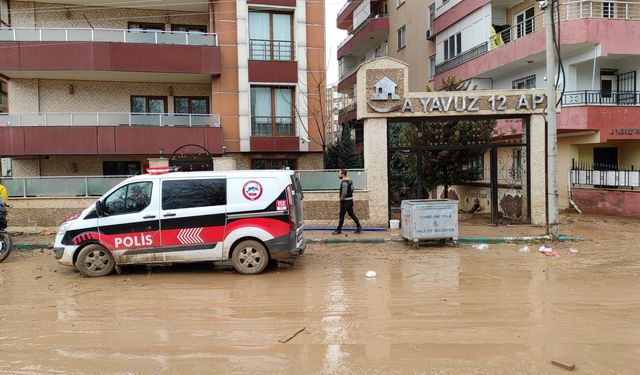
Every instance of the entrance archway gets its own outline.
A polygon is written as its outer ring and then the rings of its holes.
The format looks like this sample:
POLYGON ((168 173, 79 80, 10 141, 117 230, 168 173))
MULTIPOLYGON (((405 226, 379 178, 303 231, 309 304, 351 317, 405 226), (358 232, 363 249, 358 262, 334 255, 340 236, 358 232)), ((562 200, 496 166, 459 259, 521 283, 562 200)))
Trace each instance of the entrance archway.
POLYGON ((171 155, 169 159, 169 165, 172 167, 178 167, 183 171, 213 171, 213 155, 203 146, 195 144, 186 144, 175 150, 171 155))

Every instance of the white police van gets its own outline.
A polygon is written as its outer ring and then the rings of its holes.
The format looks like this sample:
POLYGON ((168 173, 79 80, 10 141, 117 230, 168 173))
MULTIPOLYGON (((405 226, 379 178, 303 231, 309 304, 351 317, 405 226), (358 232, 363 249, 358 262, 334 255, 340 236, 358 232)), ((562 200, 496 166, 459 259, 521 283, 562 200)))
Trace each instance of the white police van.
POLYGON ((152 264, 231 260, 236 270, 242 274, 260 274, 271 260, 303 254, 306 244, 303 235, 302 191, 298 180, 292 171, 274 170, 252 170, 248 171, 203 172, 184 172, 140 175, 127 179, 106 193, 92 206, 66 220, 60 227, 54 245, 55 257, 63 264, 76 267, 84 276, 103 276, 112 273, 116 266, 136 264, 152 264))

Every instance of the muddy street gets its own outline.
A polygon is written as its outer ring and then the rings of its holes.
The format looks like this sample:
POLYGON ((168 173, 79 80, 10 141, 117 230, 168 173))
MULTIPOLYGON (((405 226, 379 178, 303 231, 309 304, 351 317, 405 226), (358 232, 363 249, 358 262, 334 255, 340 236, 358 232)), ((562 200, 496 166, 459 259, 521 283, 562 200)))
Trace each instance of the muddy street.
POLYGON ((225 266, 198 265, 151 268, 142 267, 126 268, 121 275, 89 279, 56 262, 49 251, 15 251, 0 267, 0 374, 59 373, 80 374, 111 373, 191 373, 396 374, 564 374, 568 371, 550 364, 551 359, 574 364, 579 374, 640 374, 640 257, 635 232, 640 221, 580 216, 565 218, 563 233, 590 237, 588 242, 548 244, 560 253, 558 257, 538 254, 538 244, 530 244, 531 252, 519 252, 523 245, 500 244, 481 251, 469 246, 412 248, 399 243, 372 244, 310 245, 307 252, 292 265, 284 264, 259 276, 242 276, 225 266), (366 279, 367 270, 376 270, 377 278, 366 279))

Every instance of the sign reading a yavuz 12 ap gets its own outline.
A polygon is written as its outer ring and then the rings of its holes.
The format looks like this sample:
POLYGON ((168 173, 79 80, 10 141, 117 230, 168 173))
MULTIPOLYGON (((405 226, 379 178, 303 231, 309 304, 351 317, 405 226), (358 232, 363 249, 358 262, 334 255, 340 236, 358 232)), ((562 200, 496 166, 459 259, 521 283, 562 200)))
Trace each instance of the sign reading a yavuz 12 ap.
POLYGON ((406 66, 399 65, 397 61, 388 59, 382 59, 362 65, 358 73, 358 82, 366 82, 363 88, 358 85, 358 118, 403 117, 432 117, 482 115, 524 115, 544 112, 546 107, 546 96, 543 90, 488 90, 421 92, 407 92, 407 71, 406 66), (379 68, 375 66, 388 63, 392 66, 386 68, 379 68))

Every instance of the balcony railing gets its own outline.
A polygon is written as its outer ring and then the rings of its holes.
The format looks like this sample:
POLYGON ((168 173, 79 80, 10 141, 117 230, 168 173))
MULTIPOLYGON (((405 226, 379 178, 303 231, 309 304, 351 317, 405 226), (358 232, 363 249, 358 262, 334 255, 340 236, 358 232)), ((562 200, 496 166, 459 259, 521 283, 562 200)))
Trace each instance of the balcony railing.
POLYGON ((129 29, 102 29, 80 28, 3 28, 0 28, 0 41, 32 42, 36 41, 43 42, 106 42, 129 43, 160 44, 170 44, 200 46, 218 46, 218 41, 217 34, 213 33, 166 31, 143 30, 129 29))
POLYGON ((573 186, 586 186, 611 188, 632 189, 640 187, 640 172, 633 167, 630 169, 622 168, 617 165, 596 165, 589 163, 572 160, 572 168, 570 171, 570 181, 573 186))
POLYGON ((371 14, 367 19, 360 24, 357 28, 353 30, 347 38, 346 38, 338 45, 337 50, 339 50, 347 43, 359 32, 363 29, 374 19, 386 18, 387 16, 385 13, 384 15, 378 14, 371 14))
POLYGON ((56 177, 32 177, 10 178, 4 178, 0 181, 7 189, 10 197, 77 197, 100 196, 130 176, 58 176, 56 177))
POLYGON ((640 105, 640 92, 634 91, 621 91, 617 92, 611 91, 586 90, 582 91, 565 92, 562 98, 562 106, 583 105, 640 105))
POLYGON ((286 117, 260 116, 252 116, 252 137, 291 137, 296 135, 295 122, 295 118, 290 116, 286 117))
POLYGON ((265 40, 253 39, 249 39, 250 59, 252 60, 267 61, 295 61, 295 43, 291 41, 265 40))
POLYGON ((487 47, 488 43, 485 42, 459 55, 440 64, 436 65, 435 70, 435 74, 440 74, 455 67, 460 65, 481 55, 487 52, 487 47))
POLYGON ((0 114, 0 126, 10 126, 14 127, 25 126, 173 126, 196 127, 216 127, 220 126, 220 115, 178 114, 129 113, 10 113, 8 114, 0 114))

